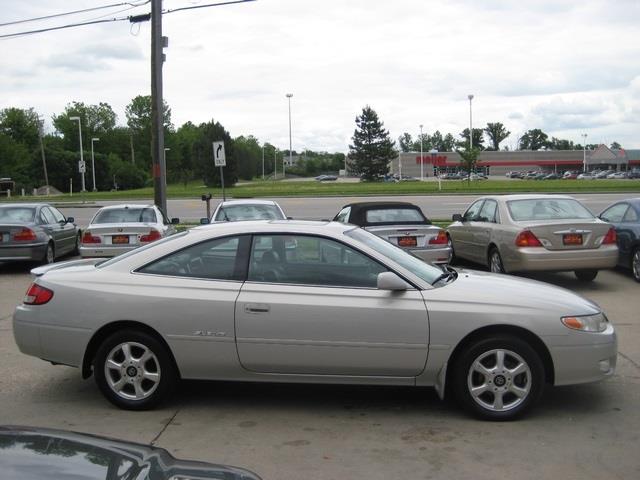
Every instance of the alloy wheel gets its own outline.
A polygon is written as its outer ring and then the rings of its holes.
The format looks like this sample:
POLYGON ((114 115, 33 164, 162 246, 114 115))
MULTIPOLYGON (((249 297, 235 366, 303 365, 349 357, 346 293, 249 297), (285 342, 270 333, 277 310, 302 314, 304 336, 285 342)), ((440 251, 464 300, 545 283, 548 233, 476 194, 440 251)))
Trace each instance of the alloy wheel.
POLYGON ((160 363, 154 353, 143 344, 134 342, 124 342, 114 347, 107 356, 104 366, 104 373, 108 386, 116 395, 127 400, 141 400, 151 396, 158 387, 161 377, 160 363))
POLYGON ((49 244, 46 251, 45 258, 45 262, 46 264, 50 264, 54 262, 55 258, 53 247, 51 244, 49 244))
POLYGON ((636 249, 634 252, 632 259, 632 272, 635 280, 639 282, 640 282, 640 249, 636 249))
POLYGON ((491 272, 496 273, 504 273, 504 269, 499 252, 497 250, 493 250, 490 257, 490 268, 491 272))

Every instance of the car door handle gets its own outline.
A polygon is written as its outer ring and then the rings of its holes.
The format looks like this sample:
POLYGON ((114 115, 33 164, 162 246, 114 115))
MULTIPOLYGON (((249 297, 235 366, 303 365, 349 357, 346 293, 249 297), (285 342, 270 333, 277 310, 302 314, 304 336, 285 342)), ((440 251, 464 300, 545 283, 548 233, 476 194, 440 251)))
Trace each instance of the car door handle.
POLYGON ((271 310, 270 309, 269 305, 263 304, 246 304, 244 308, 245 312, 254 314, 261 313, 267 313, 271 310))

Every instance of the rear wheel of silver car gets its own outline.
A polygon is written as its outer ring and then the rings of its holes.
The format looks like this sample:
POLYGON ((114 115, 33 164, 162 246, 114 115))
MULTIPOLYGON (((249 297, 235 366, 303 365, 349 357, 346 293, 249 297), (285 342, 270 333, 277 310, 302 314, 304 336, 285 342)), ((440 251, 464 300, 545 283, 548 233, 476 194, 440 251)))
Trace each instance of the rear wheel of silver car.
POLYGON ((497 248, 493 247, 489 254, 489 261, 490 271, 494 273, 505 273, 505 272, 501 256, 497 248))
POLYGON ((633 252, 631 260, 631 268, 634 279, 638 282, 640 282, 640 248, 636 248, 633 252))
POLYGON ((452 240, 448 232, 447 235, 447 244, 450 249, 450 255, 449 264, 454 264, 457 260, 454 249, 452 240))
POLYGON ((517 337, 505 335, 478 340, 463 351, 454 364, 453 377, 453 388, 459 402, 468 410, 480 418, 491 420, 512 420, 523 414, 527 410, 538 400, 542 392, 545 379, 544 368, 540 357, 530 345, 517 337))
POLYGON ((52 243, 49 243, 47 246, 44 257, 42 261, 45 264, 50 264, 54 262, 55 260, 55 254, 54 247, 52 243))
POLYGON ((576 270, 574 273, 578 280, 583 281, 593 281, 596 277, 598 273, 598 270, 576 270))
POLYGON ((177 377, 173 363, 165 346, 153 336, 145 333, 133 330, 127 330, 113 334, 101 344, 96 354, 93 367, 97 385, 108 400, 115 405, 121 408, 133 410, 146 410, 154 407, 165 398, 175 384, 177 377))

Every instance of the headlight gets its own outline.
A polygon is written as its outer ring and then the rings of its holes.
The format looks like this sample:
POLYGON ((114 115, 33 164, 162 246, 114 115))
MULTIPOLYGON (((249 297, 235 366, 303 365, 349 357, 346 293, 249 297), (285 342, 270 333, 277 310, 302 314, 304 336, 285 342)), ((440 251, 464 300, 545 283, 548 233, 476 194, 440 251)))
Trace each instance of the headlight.
POLYGON ((594 315, 582 316, 570 316, 561 318, 562 323, 568 328, 587 332, 601 332, 606 329, 608 322, 607 318, 602 312, 594 315))

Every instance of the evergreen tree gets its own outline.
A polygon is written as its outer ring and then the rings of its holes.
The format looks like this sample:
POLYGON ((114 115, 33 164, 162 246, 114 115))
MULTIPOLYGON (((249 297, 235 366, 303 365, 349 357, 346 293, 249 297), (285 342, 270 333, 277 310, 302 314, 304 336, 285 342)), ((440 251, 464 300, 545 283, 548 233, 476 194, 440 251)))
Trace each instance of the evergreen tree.
POLYGON ((398 155, 394 148, 395 142, 390 140, 389 132, 383 128, 384 124, 379 119, 377 113, 368 105, 363 108, 361 116, 356 117, 356 129, 352 138, 353 144, 349 146, 349 158, 351 168, 357 173, 361 174, 365 180, 375 180, 388 172, 389 162, 398 155))

